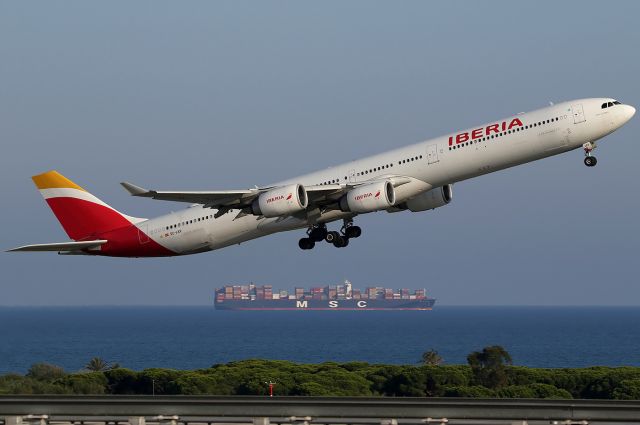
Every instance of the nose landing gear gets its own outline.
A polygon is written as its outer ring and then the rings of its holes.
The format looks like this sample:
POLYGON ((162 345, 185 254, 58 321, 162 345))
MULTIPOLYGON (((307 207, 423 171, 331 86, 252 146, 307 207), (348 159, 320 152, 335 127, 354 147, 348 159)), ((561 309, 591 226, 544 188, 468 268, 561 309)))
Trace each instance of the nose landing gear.
POLYGON ((584 164, 588 167, 592 167, 596 165, 597 163, 597 158, 594 156, 592 156, 592 152, 596 147, 595 143, 589 142, 588 142, 583 145, 583 148, 585 153, 584 164))

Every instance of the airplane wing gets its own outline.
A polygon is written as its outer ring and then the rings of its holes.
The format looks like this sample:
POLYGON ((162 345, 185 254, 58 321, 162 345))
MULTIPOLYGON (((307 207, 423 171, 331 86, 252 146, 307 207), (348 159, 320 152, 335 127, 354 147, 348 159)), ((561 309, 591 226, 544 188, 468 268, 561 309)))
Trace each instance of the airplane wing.
POLYGON ((348 190, 354 186, 350 185, 331 184, 329 185, 323 185, 305 186, 306 192, 309 199, 309 204, 315 204, 315 205, 323 203, 325 201, 334 201, 338 199, 348 190))
POLYGON ((249 205, 254 198, 260 194, 263 189, 233 190, 229 191, 165 191, 149 190, 127 182, 122 182, 121 184, 132 196, 146 197, 158 200, 184 202, 194 204, 201 204, 211 208, 219 208, 223 207, 232 208, 240 208, 249 205))
POLYGON ((40 251, 54 251, 63 252, 80 251, 86 249, 95 248, 105 244, 108 240, 90 240, 92 241, 70 242, 26 245, 8 250, 7 252, 14 252, 23 251, 27 252, 40 251))
MULTIPOLYGON (((241 209, 249 206, 255 198, 263 192, 274 188, 272 187, 224 191, 167 191, 149 190, 127 182, 122 182, 121 184, 132 196, 145 197, 160 200, 182 202, 194 204, 201 204, 209 208, 220 209, 224 211, 231 209, 241 209)), ((376 180, 354 183, 305 186, 310 205, 321 206, 336 201, 349 190, 356 186, 371 183, 376 180)), ((396 187, 410 182, 412 178, 401 176, 379 177, 389 181, 396 187)))

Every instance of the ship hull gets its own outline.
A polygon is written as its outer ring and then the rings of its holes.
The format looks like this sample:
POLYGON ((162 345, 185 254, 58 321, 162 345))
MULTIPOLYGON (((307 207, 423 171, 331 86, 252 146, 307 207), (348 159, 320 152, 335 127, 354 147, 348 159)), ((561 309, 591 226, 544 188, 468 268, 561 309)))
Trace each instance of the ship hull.
POLYGON ((375 299, 357 300, 353 299, 337 300, 299 300, 282 299, 260 300, 241 300, 233 299, 217 300, 214 307, 218 310, 274 310, 289 311, 294 310, 298 311, 311 310, 403 310, 431 310, 435 303, 435 299, 428 298, 426 299, 412 300, 402 299, 375 299))

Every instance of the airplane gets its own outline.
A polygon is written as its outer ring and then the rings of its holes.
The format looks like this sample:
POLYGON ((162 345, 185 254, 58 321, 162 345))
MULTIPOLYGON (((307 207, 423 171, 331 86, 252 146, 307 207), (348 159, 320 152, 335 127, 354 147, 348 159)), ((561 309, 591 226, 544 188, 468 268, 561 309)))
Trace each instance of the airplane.
POLYGON ((158 257, 194 254, 223 248, 278 232, 306 228, 306 235, 297 243, 302 250, 309 250, 323 240, 339 248, 346 247, 351 240, 361 236, 362 229, 354 224, 354 218, 361 214, 380 211, 395 213, 404 211, 417 212, 428 211, 448 205, 452 199, 454 183, 522 164, 581 148, 584 152, 584 164, 592 168, 598 161, 593 154, 596 142, 626 124, 635 115, 635 108, 610 98, 586 98, 556 104, 527 113, 521 113, 475 127, 339 165, 331 168, 264 186, 238 190, 212 191, 171 191, 149 190, 124 181, 121 185, 133 196, 192 204, 189 208, 152 219, 131 217, 116 210, 57 172, 51 171, 31 177, 71 240, 67 242, 20 246, 8 251, 52 251, 61 254, 95 255, 121 257, 158 257), (342 220, 340 231, 328 229, 327 224, 342 220))

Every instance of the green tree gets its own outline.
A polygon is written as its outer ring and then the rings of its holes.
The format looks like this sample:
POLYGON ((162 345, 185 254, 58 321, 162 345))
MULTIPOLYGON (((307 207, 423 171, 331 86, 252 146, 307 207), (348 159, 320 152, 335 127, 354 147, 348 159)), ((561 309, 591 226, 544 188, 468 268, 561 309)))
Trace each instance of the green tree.
POLYGON ((430 349, 430 350, 423 353, 421 357, 421 362, 423 365, 434 366, 438 366, 444 362, 443 358, 439 355, 437 351, 433 349, 430 349))
POLYGON ((93 372, 103 372, 110 369, 109 363, 107 362, 103 359, 99 357, 94 357, 85 365, 85 369, 86 369, 93 372))
POLYGON ((146 393, 145 389, 139 379, 139 374, 138 372, 123 368, 116 368, 104 372, 104 374, 107 379, 107 383, 108 393, 113 394, 142 394, 146 393))
POLYGON ((494 391, 483 386, 452 386, 444 388, 444 397, 455 397, 478 398, 490 398, 495 397, 494 391))
POLYGON ((426 396, 437 397, 443 396, 445 387, 458 386, 468 386, 470 382, 470 368, 467 366, 462 366, 458 365, 454 366, 424 366, 421 368, 425 371, 426 377, 426 396))
POLYGON ((56 381, 55 384, 61 385, 67 391, 74 394, 104 394, 107 389, 108 381, 103 372, 88 372, 84 373, 77 373, 68 375, 56 381))
POLYGON ((614 399, 625 400, 640 400, 640 379, 632 379, 630 380, 625 380, 621 381, 618 387, 616 387, 612 394, 614 399))
POLYGON ((31 366, 28 371, 26 376, 35 380, 39 381, 43 381, 50 382, 54 380, 58 379, 66 375, 65 370, 61 367, 57 366, 46 363, 36 363, 31 366))
POLYGON ((154 369, 146 369, 139 373, 138 376, 141 388, 145 394, 154 394, 159 395, 163 394, 168 395, 174 395, 179 394, 179 387, 176 381, 180 376, 185 374, 184 372, 170 369, 152 368, 154 369))
POLYGON ((504 387, 496 391, 498 398, 529 398, 552 399, 571 399, 572 397, 570 393, 564 389, 560 389, 552 385, 540 383, 533 383, 535 384, 523 385, 517 385, 504 387))
POLYGON ((385 390, 386 394, 393 396, 423 397, 426 395, 427 385, 427 376, 422 369, 414 367, 408 366, 397 370, 397 373, 389 378, 385 386, 385 390))
POLYGON ((480 352, 473 352, 467 356, 468 363, 472 370, 475 383, 493 389, 500 388, 508 384, 508 379, 505 366, 512 364, 512 359, 508 352, 502 346, 492 346, 486 347, 480 352))

